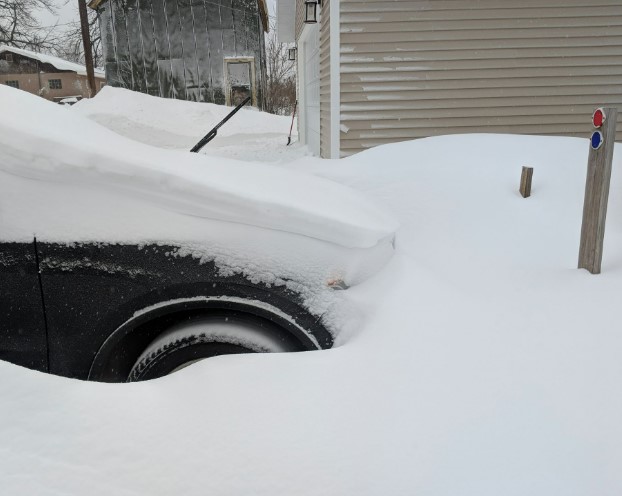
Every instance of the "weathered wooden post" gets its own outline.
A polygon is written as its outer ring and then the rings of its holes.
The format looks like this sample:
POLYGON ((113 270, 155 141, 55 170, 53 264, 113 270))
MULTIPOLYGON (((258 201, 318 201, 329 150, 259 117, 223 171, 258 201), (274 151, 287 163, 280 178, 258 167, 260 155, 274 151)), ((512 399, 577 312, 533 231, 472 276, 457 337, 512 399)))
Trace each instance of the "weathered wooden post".
POLYGON ((600 274, 601 267, 606 216, 616 132, 617 108, 599 108, 594 113, 592 117, 593 124, 596 129, 590 139, 590 144, 581 233, 578 268, 584 268, 593 274, 600 274))
POLYGON ((523 198, 527 198, 531 195, 531 191, 533 172, 533 167, 527 167, 523 166, 522 169, 519 191, 523 198))

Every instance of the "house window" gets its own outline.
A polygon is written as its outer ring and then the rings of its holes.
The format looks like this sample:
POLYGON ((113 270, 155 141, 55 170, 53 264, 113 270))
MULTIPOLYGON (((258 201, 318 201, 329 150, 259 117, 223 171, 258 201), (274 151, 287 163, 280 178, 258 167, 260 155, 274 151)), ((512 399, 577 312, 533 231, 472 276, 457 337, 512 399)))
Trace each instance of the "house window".
POLYGON ((49 89, 55 89, 57 90, 62 89, 62 83, 60 79, 49 79, 48 82, 49 89))
POLYGON ((19 89, 19 81, 15 80, 8 80, 5 82, 8 86, 19 89))
POLYGON ((8 62, 13 62, 13 54, 9 53, 6 53, 5 56, 5 60, 8 62))

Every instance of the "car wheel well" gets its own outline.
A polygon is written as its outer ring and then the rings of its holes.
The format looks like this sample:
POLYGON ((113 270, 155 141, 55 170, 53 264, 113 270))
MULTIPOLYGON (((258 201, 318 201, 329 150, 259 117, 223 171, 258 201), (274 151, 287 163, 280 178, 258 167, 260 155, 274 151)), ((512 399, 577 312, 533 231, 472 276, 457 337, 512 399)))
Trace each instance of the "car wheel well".
POLYGON ((294 319, 275 309, 271 309, 266 305, 258 305, 251 303, 229 301, 223 306, 214 301, 207 300, 202 303, 197 301, 176 302, 140 313, 117 329, 104 343, 94 359, 89 375, 89 380, 105 382, 125 382, 136 361, 147 347, 157 338, 173 326, 200 319, 219 316, 223 317, 232 316, 250 321, 261 327, 269 327, 272 333, 280 333, 281 338, 288 341, 293 351, 303 351, 320 349, 321 347, 314 338, 297 324, 294 319))

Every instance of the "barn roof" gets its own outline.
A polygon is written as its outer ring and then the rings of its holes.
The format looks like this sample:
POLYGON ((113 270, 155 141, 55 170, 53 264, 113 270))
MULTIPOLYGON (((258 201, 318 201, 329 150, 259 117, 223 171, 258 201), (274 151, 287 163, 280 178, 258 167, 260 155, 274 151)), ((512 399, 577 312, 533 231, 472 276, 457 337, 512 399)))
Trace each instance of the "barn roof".
MULTIPOLYGON (((268 8, 267 10, 266 0, 257 0, 259 10, 259 14, 261 18, 263 28, 265 32, 269 32, 268 8)), ((108 0, 91 0, 88 4, 89 7, 95 10, 102 4, 108 0)))

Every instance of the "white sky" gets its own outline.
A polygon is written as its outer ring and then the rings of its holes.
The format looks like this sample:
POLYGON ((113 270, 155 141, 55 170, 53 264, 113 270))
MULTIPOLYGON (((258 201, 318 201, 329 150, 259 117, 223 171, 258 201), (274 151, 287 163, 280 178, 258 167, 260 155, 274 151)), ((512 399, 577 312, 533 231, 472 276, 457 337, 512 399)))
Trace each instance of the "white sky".
POLYGON ((59 5, 58 11, 58 15, 53 15, 44 10, 40 11, 38 16, 41 23, 45 26, 50 26, 58 22, 58 24, 64 24, 79 19, 79 16, 77 6, 77 0, 58 0, 57 4, 59 5))

